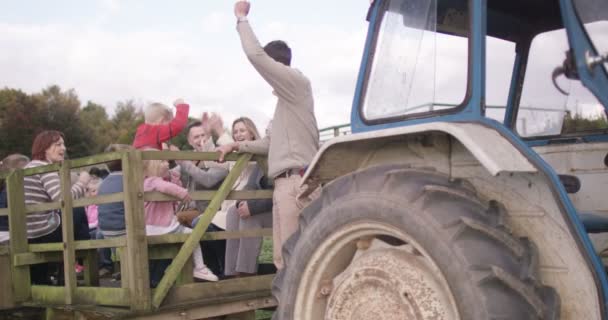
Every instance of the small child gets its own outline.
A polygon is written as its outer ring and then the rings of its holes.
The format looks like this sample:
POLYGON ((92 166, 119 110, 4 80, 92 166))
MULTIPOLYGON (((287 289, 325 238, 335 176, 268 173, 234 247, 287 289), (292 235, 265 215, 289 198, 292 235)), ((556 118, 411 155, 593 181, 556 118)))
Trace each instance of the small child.
POLYGON ((146 108, 144 117, 146 122, 140 125, 137 129, 133 143, 133 147, 138 149, 151 148, 158 150, 162 150, 162 143, 167 141, 176 136, 184 129, 188 121, 189 107, 181 98, 173 102, 176 109, 176 115, 174 119, 171 110, 166 105, 159 103, 155 103, 149 104, 146 108))
MULTIPOLYGON (((143 162, 144 172, 144 192, 156 191, 177 197, 186 201, 191 201, 188 190, 180 186, 179 175, 171 175, 172 182, 164 180, 165 177, 169 177, 169 166, 168 161, 160 160, 146 160, 143 162)), ((155 235, 175 233, 191 233, 192 229, 182 226, 178 221, 175 215, 175 201, 163 201, 161 202, 145 202, 144 207, 147 235, 155 235)), ((193 275, 195 278, 210 281, 218 281, 218 277, 204 264, 202 253, 200 245, 197 245, 193 253, 194 267, 194 271, 193 275)))
MULTIPOLYGON (((91 236, 91 239, 96 239, 95 235, 97 231, 98 223, 98 207, 96 204, 92 204, 85 207, 86 214, 87 216, 89 228, 89 232, 91 236)), ((87 186, 85 196, 88 197, 93 197, 97 195, 98 189, 101 183, 102 179, 92 179, 87 186)))
MULTIPOLYGON (((85 207, 89 228, 89 232, 91 239, 95 239, 100 240, 104 238, 98 226, 98 205, 92 204, 85 207)), ((98 248, 99 262, 99 276, 104 277, 111 274, 113 269, 113 263, 111 259, 111 248, 98 248)), ((104 179, 96 178, 90 181, 86 188, 86 197, 93 197, 97 196, 99 187, 104 179)), ((79 269, 78 266, 75 268, 79 269)))

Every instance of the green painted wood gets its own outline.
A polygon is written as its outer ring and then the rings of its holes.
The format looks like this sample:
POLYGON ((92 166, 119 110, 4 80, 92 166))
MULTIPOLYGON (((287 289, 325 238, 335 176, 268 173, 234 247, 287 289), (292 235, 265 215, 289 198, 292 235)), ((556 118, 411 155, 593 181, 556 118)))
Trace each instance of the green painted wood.
MULTIPOLYGON (((129 290, 123 288, 91 287, 79 287, 75 289, 74 304, 88 304, 126 307, 130 306, 130 300, 129 290)), ((64 304, 64 297, 67 293, 65 287, 43 286, 34 285, 32 288, 32 302, 44 305, 60 305, 64 304)))
MULTIPOLYGON (((63 252, 60 251, 56 252, 29 252, 25 253, 17 254, 13 256, 13 266, 17 267, 48 262, 63 262, 63 252)), ((86 258, 86 251, 81 251, 75 253, 76 258, 86 258)))
POLYGON ((63 246, 64 247, 63 254, 65 290, 65 304, 71 305, 75 302, 74 298, 77 281, 75 271, 75 262, 76 258, 74 244, 74 238, 73 209, 72 204, 73 200, 71 191, 72 183, 71 185, 70 165, 68 161, 63 161, 59 172, 60 180, 62 201, 61 202, 61 210, 63 246))
POLYGON ((74 200, 73 205, 75 207, 84 207, 93 204, 104 204, 118 202, 123 202, 123 193, 113 193, 115 194, 104 195, 100 195, 93 197, 88 197, 74 200))
POLYGON ((256 316, 255 311, 248 311, 246 312, 239 313, 237 314, 228 315, 223 319, 226 320, 256 320, 256 316))
MULTIPOLYGON (((23 173, 20 169, 12 172, 8 177, 6 181, 7 189, 8 207, 10 211, 9 220, 9 229, 11 261, 13 260, 15 255, 27 252, 28 248, 25 205, 23 182, 23 173)), ((12 271, 13 292, 15 301, 20 302, 29 300, 31 296, 31 284, 29 266, 24 266, 20 267, 14 267, 12 271)))
MULTIPOLYGON (((22 170, 24 176, 29 176, 37 174, 42 174, 52 172, 56 172, 60 170, 61 164, 59 163, 53 163, 55 164, 50 164, 45 166, 41 166, 25 169, 22 170)), ((21 170, 17 170, 15 171, 19 171, 21 170)))
MULTIPOLYGON (((272 199, 273 190, 242 190, 240 191, 231 191, 228 195, 226 199, 229 200, 243 200, 266 199, 272 199)), ((144 196, 145 201, 164 201, 181 200, 174 197, 158 192, 146 192, 144 196)), ((190 193, 193 200, 211 200, 215 195, 218 191, 195 191, 190 193)))
MULTIPOLYGON (((114 194, 97 196, 95 197, 85 198, 73 200, 73 207, 82 207, 87 206, 91 204, 103 204, 123 201, 123 193, 116 193, 114 194)), ((62 208, 60 202, 52 202, 50 203, 44 203, 32 205, 26 205, 26 213, 48 211, 62 208)), ((0 209, 0 216, 7 216, 9 212, 8 208, 0 209)))
POLYGON ((91 166, 111 161, 118 160, 122 159, 123 152, 110 152, 89 156, 76 159, 70 160, 70 166, 73 168, 77 168, 91 166))
MULTIPOLYGON (((142 158, 145 160, 180 160, 203 161, 217 161, 219 158, 219 152, 205 152, 183 151, 168 151, 142 151, 142 158)), ((240 155, 236 153, 226 154, 225 159, 227 161, 237 161, 240 155)))
MULTIPOLYGON (((92 156, 85 157, 72 160, 65 160, 64 163, 67 163, 68 167, 75 168, 90 166, 98 164, 115 160, 121 159, 122 153, 120 152, 114 152, 112 153, 105 153, 92 156)), ((30 176, 36 174, 41 174, 55 171, 59 171, 62 165, 58 163, 43 166, 35 167, 22 170, 24 176, 30 176)))
POLYGON ((182 304, 199 300, 210 299, 216 297, 226 297, 255 292, 261 292, 272 289, 271 288, 274 275, 264 275, 262 276, 254 276, 224 280, 217 282, 212 282, 194 283, 173 287, 169 293, 164 304, 168 306, 178 304, 182 304))
MULTIPOLYGON (((264 229, 256 229, 236 231, 206 232, 202 237, 201 240, 214 240, 235 239, 249 237, 255 237, 272 236, 272 228, 266 228, 264 229)), ((172 243, 183 243, 188 239, 189 235, 187 234, 165 234, 167 235, 148 236, 148 244, 151 245, 167 244, 172 243)))
POLYGON ((12 278, 12 270, 11 257, 8 255, 0 255, 0 310, 7 309, 15 307, 15 303, 13 295, 12 278))
POLYGON ((163 277, 154 293, 152 304, 154 308, 159 308, 171 287, 174 283, 184 265, 195 248, 211 222, 212 219, 219 209, 221 204, 232 189, 234 184, 241 173, 250 160, 252 156, 251 154, 241 154, 234 167, 230 172, 221 185, 216 195, 211 201, 187 240, 183 245, 180 251, 166 271, 163 277))
POLYGON ((194 265, 192 256, 190 256, 190 257, 185 264, 181 272, 176 280, 176 286, 179 286, 194 283, 193 270, 194 272, 194 265))
POLYGON ((143 174, 142 151, 130 151, 123 154, 122 162, 123 174, 124 200, 127 244, 126 249, 126 254, 128 274, 128 285, 130 292, 131 309, 135 311, 145 311, 151 309, 151 294, 149 280, 148 249, 147 238, 145 232, 144 205, 143 192, 143 174))
POLYGON ((26 206, 26 213, 39 212, 44 211, 48 211, 52 210, 61 209, 61 202, 52 202, 50 203, 44 203, 29 205, 26 206))
POLYGON ((99 274, 98 255, 97 250, 87 250, 83 252, 84 254, 83 264, 84 268, 83 274, 84 276, 84 282, 85 286, 90 287, 99 286, 99 274))
MULTIPOLYGON (((271 199, 273 191, 271 190, 242 190, 240 191, 231 191, 227 197, 227 200, 243 200, 266 199, 271 199)), ((73 201, 73 207, 83 207, 92 204, 103 204, 123 201, 123 193, 115 193, 117 194, 106 195, 87 198, 77 199, 73 201)), ((26 206, 27 213, 53 210, 61 207, 59 202, 54 202, 50 203, 46 203, 26 206)), ((159 192, 146 192, 144 196, 144 201, 165 201, 176 200, 176 198, 159 192)), ((211 200, 218 191, 196 191, 191 193, 192 200, 211 200)), ((0 209, 0 216, 8 215, 8 209, 0 209)))
MULTIPOLYGON (((126 246, 126 237, 117 237, 115 238, 111 238, 100 240, 83 240, 75 241, 74 246, 75 250, 99 249, 100 248, 117 248, 126 246)), ((30 252, 50 252, 63 251, 63 245, 59 243, 46 243, 42 244, 30 244, 28 247, 30 252)))

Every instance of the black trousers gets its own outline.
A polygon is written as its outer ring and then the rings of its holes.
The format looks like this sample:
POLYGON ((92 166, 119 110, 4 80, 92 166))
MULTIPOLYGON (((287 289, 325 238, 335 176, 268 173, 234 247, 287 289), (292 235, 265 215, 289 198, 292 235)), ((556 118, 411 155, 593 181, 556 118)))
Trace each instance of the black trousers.
MULTIPOLYGON (((201 241, 200 243, 203 255, 203 258, 205 263, 209 269, 220 278, 224 276, 224 269, 226 246, 226 240, 215 240, 211 241, 201 241)), ((207 229, 207 232, 225 231, 218 227, 211 223, 207 229)))
MULTIPOLYGON (((43 264, 32 265, 30 266, 31 284, 46 285, 52 284, 50 277, 53 272, 58 272, 59 277, 63 279, 62 264, 52 263, 41 263, 43 264)), ((88 221, 84 207, 73 208, 73 227, 75 240, 90 240, 88 225, 88 221)), ((62 222, 59 227, 51 233, 47 235, 38 238, 28 239, 29 244, 49 243, 62 242, 62 222)))

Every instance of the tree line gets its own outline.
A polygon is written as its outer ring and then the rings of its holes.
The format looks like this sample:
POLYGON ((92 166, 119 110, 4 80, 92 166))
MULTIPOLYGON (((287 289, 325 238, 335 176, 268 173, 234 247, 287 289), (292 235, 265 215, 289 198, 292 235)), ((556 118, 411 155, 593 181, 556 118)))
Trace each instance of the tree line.
MULTIPOLYGON (((57 130, 64 133, 68 152, 70 158, 76 158, 101 153, 110 144, 114 143, 131 144, 133 140, 137 126, 144 122, 142 107, 135 104, 132 99, 116 103, 114 115, 110 116, 105 107, 92 101, 82 105, 74 89, 62 90, 58 85, 51 85, 40 92, 28 94, 18 89, 6 88, 0 90, 0 160, 11 153, 20 153, 30 156, 33 139, 40 132, 44 130, 57 130)), ((184 150, 187 146, 186 137, 182 134, 171 142, 184 150)))

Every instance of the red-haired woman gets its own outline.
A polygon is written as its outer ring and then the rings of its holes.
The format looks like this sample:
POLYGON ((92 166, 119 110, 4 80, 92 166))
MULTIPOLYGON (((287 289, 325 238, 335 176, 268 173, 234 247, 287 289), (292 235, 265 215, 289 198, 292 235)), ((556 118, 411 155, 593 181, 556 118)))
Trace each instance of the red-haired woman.
MULTIPOLYGON (((39 212, 29 213, 26 218, 27 226, 27 234, 29 243, 62 242, 61 213, 58 209, 39 212)), ((32 147, 32 161, 26 165, 26 169, 60 162, 65 159, 66 149, 64 142, 64 135, 58 131, 48 130, 40 133, 35 137, 32 147)), ((60 180, 57 171, 24 177, 24 183, 25 199, 26 205, 55 202, 62 199, 60 180)), ((74 236, 76 240, 84 240, 89 239, 88 224, 84 208, 73 208, 74 226, 74 236)), ((87 184, 90 180, 89 173, 82 171, 76 183, 71 186, 71 193, 74 198, 79 198, 84 196, 87 184)), ((32 282, 38 284, 49 284, 47 265, 33 265, 31 268, 32 282)))

